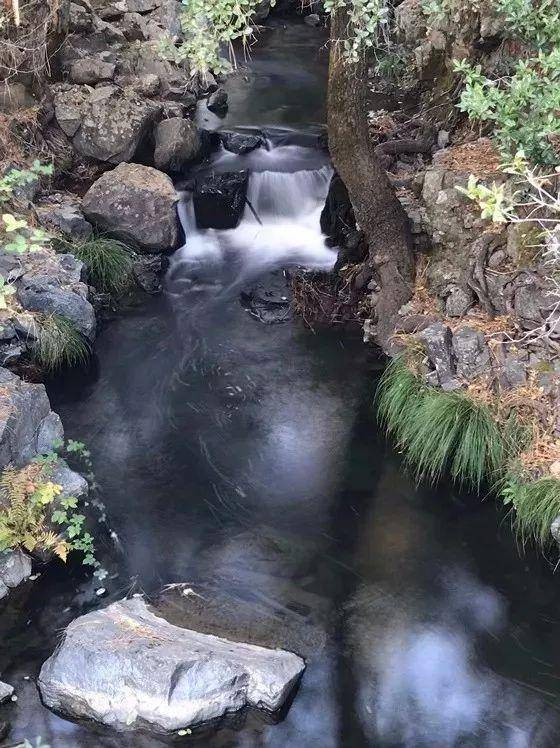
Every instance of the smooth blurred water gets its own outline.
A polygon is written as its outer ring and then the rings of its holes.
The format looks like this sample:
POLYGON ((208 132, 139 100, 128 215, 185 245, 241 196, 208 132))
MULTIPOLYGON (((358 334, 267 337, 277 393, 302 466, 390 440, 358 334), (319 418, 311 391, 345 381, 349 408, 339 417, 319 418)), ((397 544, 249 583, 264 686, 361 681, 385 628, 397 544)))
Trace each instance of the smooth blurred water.
MULTIPOLYGON (((25 595, 12 597, 0 613, 0 676, 15 686, 19 701, 0 708, 0 717, 13 723, 9 744, 39 734, 54 748, 145 747, 163 744, 151 736, 113 734, 63 720, 42 708, 33 681, 66 624, 74 617, 135 590, 153 597, 166 585, 185 581, 205 597, 206 590, 247 604, 247 619, 233 619, 226 604, 208 615, 239 637, 264 628, 270 641, 288 641, 307 657, 308 667, 290 708, 277 725, 259 714, 244 714, 217 729, 185 741, 205 746, 251 748, 553 748, 559 744, 560 649, 558 645, 560 598, 556 579, 545 560, 530 550, 524 558, 491 500, 459 494, 446 485, 434 490, 416 486, 379 430, 371 403, 381 364, 374 350, 363 346, 359 333, 306 330, 298 320, 265 326, 240 304, 238 288, 266 271, 299 262, 328 267, 334 253, 324 246, 318 227, 318 211, 330 172, 323 152, 311 146, 317 132, 269 128, 270 147, 241 158, 222 153, 201 169, 251 168, 250 196, 262 225, 247 211, 241 226, 231 232, 195 231, 187 201, 182 207, 187 243, 172 256, 163 295, 126 308, 103 328, 96 344, 96 369, 87 376, 59 379, 49 387, 54 408, 61 414, 68 436, 87 442, 118 547, 103 544, 99 551, 111 571, 105 598, 98 599, 79 569, 49 568, 25 595)), ((316 30, 292 25, 273 30, 274 45, 257 50, 250 76, 275 77, 274 106, 314 56, 322 38, 316 30)), ((314 97, 302 86, 294 124, 315 120, 314 97)), ((172 589, 164 598, 169 611, 180 611, 180 594, 172 589)), ((256 87, 261 108, 267 91, 256 87)))

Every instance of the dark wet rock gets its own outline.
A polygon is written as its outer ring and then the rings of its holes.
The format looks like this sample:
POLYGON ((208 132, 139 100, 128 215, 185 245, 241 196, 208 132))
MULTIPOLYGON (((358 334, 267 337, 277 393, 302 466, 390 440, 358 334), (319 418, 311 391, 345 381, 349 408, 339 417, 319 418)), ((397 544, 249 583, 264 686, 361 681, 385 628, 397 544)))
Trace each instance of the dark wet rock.
POLYGON ((291 318, 291 292, 290 285, 283 271, 277 270, 246 286, 241 293, 241 300, 244 306, 248 310, 262 322, 266 324, 274 324, 287 321, 291 318))
POLYGON ((320 225, 322 232, 332 239, 334 243, 340 245, 344 243, 347 231, 349 227, 355 227, 355 219, 353 210, 347 189, 340 177, 335 173, 331 179, 325 205, 321 213, 320 220, 320 225))
POLYGON ((41 669, 38 683, 45 706, 70 717, 92 719, 122 731, 143 728, 160 733, 169 733, 214 719, 248 706, 275 711, 282 706, 304 669, 304 661, 293 653, 234 642, 175 626, 152 613, 141 598, 116 602, 106 608, 80 617, 70 624, 59 647, 41 669))
POLYGON ((223 89, 219 88, 210 95, 207 100, 207 106, 209 110, 213 112, 218 114, 223 113, 227 110, 228 104, 228 95, 223 89))
POLYGON ((69 75, 71 82, 79 84, 87 84, 92 85, 99 82, 112 80, 114 76, 116 67, 113 63, 104 61, 95 57, 88 57, 76 61, 71 65, 69 75))
POLYGON ((418 339, 424 344, 429 361, 435 371, 437 382, 444 390, 450 390, 455 389, 460 385, 455 376, 455 372, 454 359, 452 345, 452 334, 450 328, 442 323, 438 322, 425 329, 418 335, 418 339))
POLYGON ((307 25, 316 27, 321 25, 321 19, 319 15, 315 13, 310 13, 309 15, 305 16, 304 21, 307 25))
POLYGON ((201 139, 197 127, 192 121, 175 117, 160 122, 155 131, 155 144, 154 161, 156 168, 166 171, 179 171, 188 163, 199 156, 201 148, 201 139))
POLYGON ((48 196, 48 200, 36 207, 38 221, 45 227, 59 231, 68 237, 78 240, 88 239, 92 233, 92 226, 84 217, 81 208, 81 201, 74 196, 63 193, 53 193, 48 196))
POLYGON ((20 467, 37 455, 51 450, 54 444, 62 435, 55 423, 55 417, 51 410, 44 385, 26 382, 9 370, 0 367, 0 469, 11 463, 20 467))
POLYGON ((95 338, 96 323, 94 311, 86 296, 87 292, 82 295, 74 290, 61 287, 55 278, 50 275, 34 275, 28 274, 21 279, 17 286, 17 298, 24 308, 30 311, 37 312, 48 315, 57 314, 71 321, 77 329, 85 336, 90 339, 95 338))
POLYGON ((152 252, 175 248, 178 241, 178 221, 176 211, 177 194, 169 177, 154 168, 140 165, 123 163, 100 177, 85 195, 82 206, 86 217, 102 229, 127 239, 132 239, 141 251, 152 252))
MULTIPOLYGON (((8 595, 10 591, 29 578, 32 571, 32 566, 31 559, 26 554, 19 550, 0 553, 0 599, 8 595)), ((13 694, 13 688, 0 681, 0 703, 13 694)))
POLYGON ((244 155, 264 145, 266 140, 260 135, 254 135, 231 132, 221 133, 221 141, 225 149, 237 155, 244 155))
POLYGON ((162 289, 161 278, 161 274, 165 269, 162 255, 144 255, 137 258, 133 264, 133 271, 135 279, 139 287, 147 293, 152 294, 160 293, 162 289))
POLYGON ((206 176, 196 180, 193 198, 197 227, 201 229, 215 228, 220 229, 231 229, 237 226, 242 216, 246 201, 248 182, 248 174, 245 170, 238 172, 228 172, 206 176))
POLYGON ((472 328, 465 327, 454 334, 452 340, 453 350, 456 361, 456 370, 458 375, 468 380, 470 380, 489 372, 491 364, 489 350, 485 342, 484 335, 480 332, 472 328))

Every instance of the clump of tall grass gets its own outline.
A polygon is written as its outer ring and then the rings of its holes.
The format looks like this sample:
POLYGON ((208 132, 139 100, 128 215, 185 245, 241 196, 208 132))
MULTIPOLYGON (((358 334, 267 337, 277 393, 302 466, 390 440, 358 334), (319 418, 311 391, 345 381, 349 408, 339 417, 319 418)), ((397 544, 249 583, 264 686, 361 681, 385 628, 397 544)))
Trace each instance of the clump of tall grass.
POLYGON ((37 327, 37 339, 33 348, 33 354, 36 361, 45 371, 52 372, 65 367, 83 366, 88 363, 90 356, 90 348, 84 337, 72 322, 66 318, 56 314, 52 314, 41 319, 37 327))
POLYGON ((508 475, 503 481, 500 494, 505 505, 511 505, 513 509, 512 523, 523 545, 532 541, 546 547, 552 543, 551 527, 553 522, 560 514, 560 480, 554 477, 546 476, 533 480, 525 479, 521 476, 508 475))
POLYGON ((444 472, 449 471, 453 479, 478 490, 485 479, 491 478, 502 468, 507 450, 503 433, 488 407, 474 401, 463 393, 441 391, 424 384, 406 365, 401 359, 395 359, 386 369, 380 382, 377 397, 379 414, 388 431, 395 439, 418 480, 423 479, 435 482, 441 478, 444 472))
POLYGON ((91 284, 98 290, 116 296, 122 295, 133 283, 133 251, 128 245, 121 241, 107 236, 98 236, 79 242, 70 242, 66 240, 57 239, 55 243, 57 250, 71 253, 86 265, 91 284))

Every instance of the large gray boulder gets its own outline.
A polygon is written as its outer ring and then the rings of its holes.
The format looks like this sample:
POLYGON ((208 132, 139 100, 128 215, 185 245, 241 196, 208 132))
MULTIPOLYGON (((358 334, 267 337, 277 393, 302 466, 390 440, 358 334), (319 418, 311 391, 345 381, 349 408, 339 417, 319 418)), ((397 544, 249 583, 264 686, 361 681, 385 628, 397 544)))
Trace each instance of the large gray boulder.
POLYGON ((155 131, 155 141, 154 162, 156 167, 164 171, 178 171, 186 164, 194 159, 199 155, 201 148, 201 139, 196 125, 191 121, 177 117, 160 121, 155 131))
POLYGON ((22 466, 38 454, 50 451, 55 443, 63 437, 62 425, 57 415, 52 412, 44 385, 25 382, 12 372, 4 368, 0 368, 0 470, 11 463, 17 466, 22 466))
POLYGON ((178 242, 178 220, 176 210, 177 195, 172 182, 168 176, 153 168, 141 165, 123 163, 112 171, 104 174, 93 184, 83 199, 82 208, 87 218, 101 228, 117 235, 134 240, 141 251, 154 252, 176 247, 178 242))
POLYGON ((146 728, 157 733, 170 733, 214 719, 248 706, 274 711, 281 707, 304 670, 304 661, 294 653, 235 642, 175 626, 152 613, 141 598, 121 601, 77 619, 70 624, 59 647, 41 669, 38 683, 44 705, 72 718, 92 719, 119 730, 146 728))
MULTIPOLYGON (((82 155, 99 161, 117 164, 131 160, 140 144, 147 135, 155 118, 161 110, 160 105, 142 98, 132 88, 122 89, 114 85, 102 85, 94 89, 87 86, 74 86, 66 84, 60 84, 54 87, 54 109, 57 122, 66 135, 72 139, 73 147, 82 155)), ((80 72, 85 73, 85 62, 81 60, 80 72)), ((103 63, 103 70, 110 71, 103 63)))

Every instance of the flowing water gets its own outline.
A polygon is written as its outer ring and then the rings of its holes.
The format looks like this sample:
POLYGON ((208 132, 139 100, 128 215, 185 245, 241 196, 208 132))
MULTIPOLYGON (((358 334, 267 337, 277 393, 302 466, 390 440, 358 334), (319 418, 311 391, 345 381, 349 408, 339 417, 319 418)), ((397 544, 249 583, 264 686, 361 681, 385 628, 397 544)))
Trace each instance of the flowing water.
MULTIPOLYGON (((236 639, 255 631, 260 639, 289 645, 306 656, 309 664, 290 708, 275 720, 251 712, 186 741, 207 746, 302 748, 552 748, 560 743, 560 648, 558 644, 560 596, 551 568, 531 551, 524 558, 492 502, 459 495, 447 486, 435 491, 415 486, 378 429, 371 401, 381 361, 354 334, 334 330, 312 333, 288 315, 283 269, 295 264, 329 269, 336 258, 319 233, 318 218, 331 170, 317 139, 326 70, 320 32, 294 23, 277 24, 264 35, 247 73, 229 82, 232 104, 226 126, 264 126, 268 145, 242 158, 222 151, 199 170, 250 169, 249 197, 257 217, 247 208, 241 225, 233 231, 196 231, 187 192, 179 209, 187 243, 172 256, 163 294, 126 308, 104 327, 96 343, 96 371, 51 384, 50 393, 68 434, 89 444, 115 542, 99 549, 111 573, 103 600, 77 569, 49 568, 33 585, 31 594, 13 597, 0 615, 2 679, 14 684, 19 700, 1 708, 0 716, 13 724, 8 744, 40 734, 53 748, 158 746, 163 742, 148 736, 114 734, 65 721, 41 707, 33 681, 68 620, 133 590, 154 596, 166 585, 185 582, 201 594, 201 628, 220 628, 236 639), (280 308, 287 319, 281 324, 265 325, 246 300, 255 288, 267 307, 280 308)), ((181 588, 171 588, 161 599, 171 614, 179 615, 181 588)))

